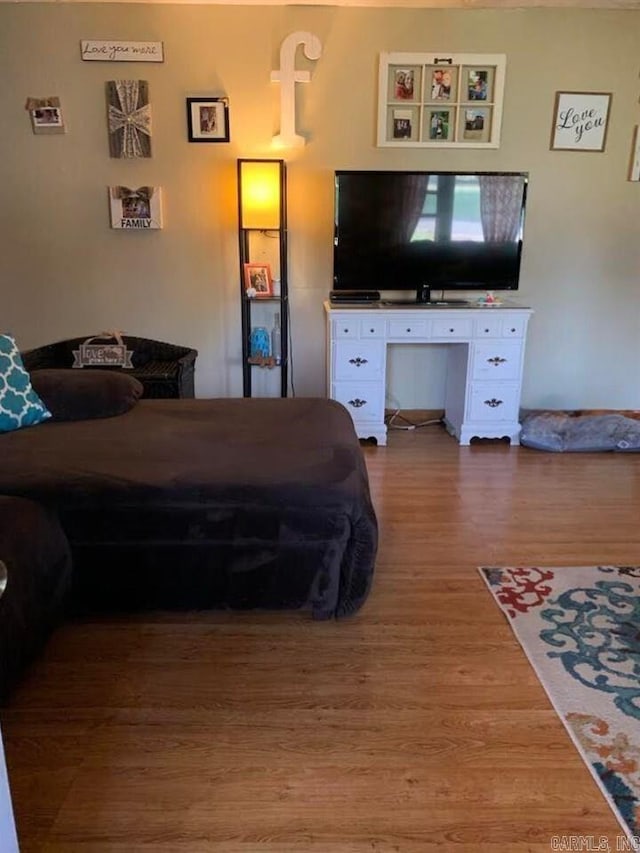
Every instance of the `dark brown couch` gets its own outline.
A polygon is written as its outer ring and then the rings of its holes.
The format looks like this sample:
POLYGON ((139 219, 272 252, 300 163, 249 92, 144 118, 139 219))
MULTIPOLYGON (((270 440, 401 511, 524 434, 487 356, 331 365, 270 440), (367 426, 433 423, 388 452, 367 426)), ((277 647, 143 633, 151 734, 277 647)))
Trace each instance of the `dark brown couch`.
POLYGON ((0 598, 0 703, 4 702, 24 670, 40 650, 51 631, 63 616, 71 579, 71 557, 69 545, 55 514, 30 500, 0 495, 0 559, 6 565, 7 577, 6 588, 0 598))
POLYGON ((377 528, 363 456, 349 413, 338 402, 322 399, 141 400, 124 414, 88 420, 52 421, 0 435, 0 493, 34 500, 57 515, 70 543, 73 557, 73 595, 76 606, 84 609, 187 608, 309 609, 317 619, 351 614, 363 605, 372 583, 377 543, 377 528))

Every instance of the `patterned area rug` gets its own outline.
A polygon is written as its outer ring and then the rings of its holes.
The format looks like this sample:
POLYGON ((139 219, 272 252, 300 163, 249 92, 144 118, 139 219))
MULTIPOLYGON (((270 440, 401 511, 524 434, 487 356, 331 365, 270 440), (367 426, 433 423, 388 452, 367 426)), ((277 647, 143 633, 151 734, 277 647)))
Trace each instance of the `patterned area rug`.
POLYGON ((481 568, 480 572, 507 619, 557 712, 628 837, 640 837, 640 566, 593 566, 553 568, 481 568))

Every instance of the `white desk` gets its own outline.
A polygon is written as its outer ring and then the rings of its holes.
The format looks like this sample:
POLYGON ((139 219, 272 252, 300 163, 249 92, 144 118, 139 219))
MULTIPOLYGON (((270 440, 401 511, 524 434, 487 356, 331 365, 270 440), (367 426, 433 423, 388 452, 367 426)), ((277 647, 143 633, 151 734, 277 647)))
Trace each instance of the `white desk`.
POLYGON ((382 303, 367 305, 338 305, 325 302, 327 348, 328 396, 344 404, 350 412, 359 438, 375 438, 380 446, 388 441, 385 421, 386 358, 387 344, 449 344, 445 399, 445 426, 463 445, 468 445, 473 437, 486 438, 508 437, 512 444, 519 444, 519 415, 526 332, 531 309, 510 304, 488 307, 474 306, 455 307, 390 305, 382 303))

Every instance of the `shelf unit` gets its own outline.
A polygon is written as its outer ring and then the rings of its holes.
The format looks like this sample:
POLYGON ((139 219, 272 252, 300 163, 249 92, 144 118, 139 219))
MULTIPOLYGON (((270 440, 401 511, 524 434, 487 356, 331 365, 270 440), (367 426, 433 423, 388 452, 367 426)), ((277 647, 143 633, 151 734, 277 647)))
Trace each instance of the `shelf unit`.
POLYGON ((282 160, 254 159, 239 159, 237 163, 240 284, 242 331, 243 397, 274 396, 286 397, 288 393, 289 353, 288 346, 289 328, 286 201, 286 163, 282 160), (280 364, 270 367, 251 362, 251 332, 256 326, 265 327, 270 333, 277 312, 280 316, 281 341, 280 364), (273 280, 280 282, 279 293, 266 297, 248 297, 246 291, 245 264, 269 265, 273 280), (260 379, 268 379, 276 371, 277 381, 257 381, 257 371, 267 371, 269 375, 260 379))

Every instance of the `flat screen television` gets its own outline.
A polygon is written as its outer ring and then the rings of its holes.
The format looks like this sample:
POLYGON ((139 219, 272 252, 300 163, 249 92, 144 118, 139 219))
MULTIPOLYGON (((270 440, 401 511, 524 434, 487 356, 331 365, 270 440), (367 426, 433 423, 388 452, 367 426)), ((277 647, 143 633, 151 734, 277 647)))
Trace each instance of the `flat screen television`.
POLYGON ((429 302, 430 290, 517 290, 519 285, 528 174, 523 172, 375 171, 335 171, 335 216, 333 282, 333 291, 413 291, 412 298, 429 302))

